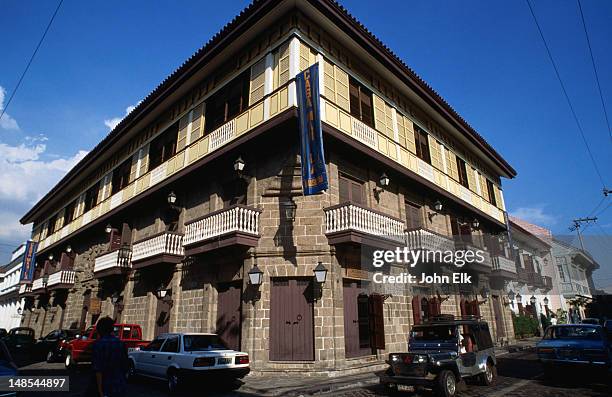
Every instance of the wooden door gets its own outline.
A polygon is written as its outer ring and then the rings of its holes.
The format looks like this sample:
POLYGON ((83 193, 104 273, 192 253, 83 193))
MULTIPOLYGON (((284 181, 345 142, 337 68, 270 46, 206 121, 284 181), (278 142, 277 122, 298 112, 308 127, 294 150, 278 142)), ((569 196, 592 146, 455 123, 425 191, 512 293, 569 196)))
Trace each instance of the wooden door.
POLYGON ((369 303, 363 287, 358 282, 345 280, 343 287, 344 321, 345 351, 346 357, 357 357, 372 354, 370 343, 368 312, 369 308, 369 303))
POLYGON ((86 326, 87 317, 89 309, 91 298, 91 290, 87 290, 84 295, 84 297, 81 315, 79 323, 79 330, 84 331, 86 326))
POLYGON ((240 350, 241 342, 241 313, 242 291, 242 281, 223 284, 217 286, 218 295, 216 327, 216 332, 230 349, 236 350, 240 350))
POLYGON ((314 360, 314 329, 312 295, 312 291, 310 287, 311 279, 272 279, 270 314, 270 360, 280 360, 309 361, 314 360))
POLYGON ((169 327, 171 310, 172 306, 172 299, 170 295, 168 295, 161 299, 157 299, 156 313, 155 320, 155 336, 157 336, 169 332, 169 327))
POLYGON ((503 318, 502 309, 500 301, 500 296, 492 296, 494 313, 496 325, 496 329, 497 339, 507 336, 506 335, 503 318))

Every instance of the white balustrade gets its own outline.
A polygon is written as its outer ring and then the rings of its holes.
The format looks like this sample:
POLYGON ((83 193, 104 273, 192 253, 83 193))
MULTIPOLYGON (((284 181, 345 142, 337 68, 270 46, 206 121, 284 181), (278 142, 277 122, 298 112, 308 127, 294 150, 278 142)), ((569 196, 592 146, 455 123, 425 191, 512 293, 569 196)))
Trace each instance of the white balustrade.
POLYGON ((379 148, 378 147, 378 134, 375 129, 370 127, 364 123, 352 117, 352 133, 355 138, 359 141, 375 149, 379 148))
POLYGON ((516 273, 516 267, 515 262, 511 259, 501 256, 492 256, 492 270, 504 271, 512 273, 516 273))
POLYGON ((208 216, 186 225, 185 230, 185 236, 183 240, 183 245, 187 246, 194 243, 213 238, 232 232, 239 232, 254 235, 258 235, 258 228, 260 211, 256 209, 243 206, 235 206, 224 210, 212 213, 208 216))
POLYGON ((449 238, 427 230, 421 228, 417 229, 406 230, 406 243, 409 249, 414 250, 438 251, 442 252, 447 251, 454 251, 455 248, 453 240, 449 238))
POLYGON ((40 278, 34 279, 32 285, 32 291, 40 290, 45 288, 46 286, 43 282, 43 280, 41 276, 40 278))
POLYGON ((57 285, 65 285, 63 284, 73 285, 75 281, 76 272, 73 270, 60 270, 50 274, 48 280, 47 287, 51 287, 57 285))
POLYGON ((353 230, 398 241, 404 241, 404 236, 405 223, 399 220, 357 205, 349 203, 325 209, 326 227, 326 233, 332 233, 353 230))
POLYGON ((24 294, 32 292, 32 284, 21 284, 19 288, 19 294, 24 294))
POLYGON ((104 254, 95 258, 94 267, 94 273, 113 268, 118 268, 127 269, 131 268, 131 256, 132 254, 130 250, 127 258, 119 258, 119 250, 114 250, 114 251, 104 254))
POLYGON ((184 256, 184 249, 182 244, 183 236, 175 233, 165 232, 165 233, 157 235, 147 239, 134 243, 132 251, 132 262, 139 261, 151 257, 164 254, 169 255, 184 256))
POLYGON ((212 132, 209 136, 209 146, 210 152, 222 146, 226 143, 233 139, 235 135, 235 119, 233 119, 226 123, 212 132))

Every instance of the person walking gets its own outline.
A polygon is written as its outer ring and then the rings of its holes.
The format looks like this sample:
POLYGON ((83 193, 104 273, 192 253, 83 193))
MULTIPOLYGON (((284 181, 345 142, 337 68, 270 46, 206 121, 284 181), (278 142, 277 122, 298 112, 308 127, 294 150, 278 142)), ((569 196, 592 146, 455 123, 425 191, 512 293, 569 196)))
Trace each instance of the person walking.
POLYGON ((92 368, 95 375, 95 380, 97 393, 97 397, 122 397, 126 394, 127 382, 126 375, 128 368, 128 360, 127 349, 124 343, 118 338, 112 334, 114 326, 114 320, 109 317, 105 317, 98 320, 96 329, 100 337, 93 345, 92 364, 92 368))

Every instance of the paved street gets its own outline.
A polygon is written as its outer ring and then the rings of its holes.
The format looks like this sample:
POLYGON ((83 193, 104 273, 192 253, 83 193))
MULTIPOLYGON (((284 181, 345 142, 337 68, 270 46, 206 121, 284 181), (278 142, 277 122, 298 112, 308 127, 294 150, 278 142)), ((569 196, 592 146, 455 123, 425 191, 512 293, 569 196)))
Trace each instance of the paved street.
MULTIPOLYGON (((527 397, 532 396, 543 397, 554 396, 580 397, 609 396, 612 382, 599 379, 589 379, 588 374, 570 374, 554 380, 545 380, 534 353, 529 351, 520 352, 503 354, 499 358, 497 382, 492 388, 469 384, 466 390, 459 394, 463 397, 475 397, 486 396, 490 397, 517 396, 527 397)), ((259 395, 282 396, 319 395, 324 396, 359 397, 384 396, 383 390, 378 386, 375 377, 366 375, 347 379, 337 378, 328 378, 324 381, 305 377, 304 384, 297 387, 294 379, 279 377, 248 377, 238 390, 208 383, 202 385, 197 391, 184 393, 185 396, 201 395, 206 390, 210 396, 226 397, 235 396, 254 396, 259 395)), ((164 382, 141 378, 130 384, 128 396, 156 397, 167 396, 164 382)), ((70 396, 83 396, 89 379, 88 368, 83 366, 70 374, 71 388, 70 396)), ((40 363, 27 367, 26 372, 30 374, 46 372, 54 375, 65 374, 62 364, 52 364, 40 363)), ((24 396, 58 395, 61 393, 24 393, 24 396)), ((433 396, 429 391, 417 394, 403 393, 407 396, 433 396)))

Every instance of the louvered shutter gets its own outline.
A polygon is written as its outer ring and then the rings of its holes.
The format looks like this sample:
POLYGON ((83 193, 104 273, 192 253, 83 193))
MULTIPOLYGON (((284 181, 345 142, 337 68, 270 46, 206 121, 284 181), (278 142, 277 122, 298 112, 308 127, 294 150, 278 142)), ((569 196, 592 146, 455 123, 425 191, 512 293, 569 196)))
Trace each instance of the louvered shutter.
POLYGON ((260 101, 264 97, 265 75, 265 59, 263 59, 251 67, 250 81, 249 96, 249 104, 252 105, 256 102, 260 101))
POLYGON ((421 314, 420 299, 418 295, 417 296, 413 296, 412 301, 412 306, 413 318, 414 324, 420 324, 422 319, 421 318, 421 314))
POLYGON ((350 181, 344 177, 340 176, 339 181, 339 202, 342 203, 349 201, 350 201, 350 181))
POLYGON ((76 207, 74 218, 76 218, 82 215, 84 211, 85 199, 85 194, 83 193, 78 197, 76 207))
POLYGON ((474 172, 475 172, 474 168, 469 165, 466 162, 466 167, 467 175, 468 179, 469 189, 474 192, 477 192, 475 176, 474 172))
POLYGON ((99 190, 98 195, 98 199, 96 203, 95 202, 96 205, 101 202, 103 201, 110 196, 111 192, 112 180, 112 172, 110 172, 110 173, 104 176, 100 182, 99 190))
POLYGON ((447 157, 447 170, 450 177, 457 181, 459 181, 459 175, 457 165, 456 155, 450 150, 448 148, 445 152, 447 157))
POLYGON ((179 121, 179 130, 177 134, 177 143, 176 150, 177 152, 185 149, 188 130, 190 113, 189 112, 183 116, 179 121))
POLYGON ((375 126, 376 129, 384 133, 386 132, 386 121, 385 106, 385 102, 381 98, 376 95, 372 95, 373 97, 374 112, 375 126))
POLYGON ((137 179, 138 165, 138 161, 139 153, 137 150, 132 156, 131 162, 129 179, 128 183, 131 183, 137 179))
POLYGON ((203 124, 202 120, 204 107, 204 103, 197 106, 192 110, 191 129, 190 138, 189 143, 191 144, 198 140, 201 136, 202 132, 202 128, 201 127, 203 124))
POLYGON ((54 230, 58 230, 64 226, 65 210, 65 208, 63 208, 58 214, 54 230))
POLYGON ((487 186, 486 177, 480 173, 478 174, 479 178, 481 193, 481 195, 484 199, 488 201, 489 199, 488 191, 487 186))
POLYGON ((316 60, 316 54, 311 50, 309 46, 300 41, 299 48, 299 70, 302 71, 306 69, 310 66, 314 64, 316 60))
POLYGON ((336 85, 335 80, 334 65, 325 60, 323 62, 324 93, 324 96, 334 103, 336 102, 336 91, 335 87, 336 85))
POLYGON ((287 42, 279 47, 279 49, 274 53, 273 57, 274 61, 273 72, 273 90, 283 85, 289 81, 289 67, 290 63, 289 56, 289 43, 287 42))
POLYGON ((370 316, 371 344, 372 347, 378 349, 385 349, 384 317, 384 301, 382 296, 378 294, 373 294, 369 296, 370 316))
POLYGON ((438 169, 441 170, 443 169, 439 142, 432 136, 430 136, 428 142, 429 140, 429 149, 431 161, 432 166, 433 166, 438 169))
POLYGON ((341 69, 334 65, 335 84, 336 94, 335 102, 338 106, 346 111, 350 111, 349 88, 349 78, 348 74, 341 69))
POLYGON ((499 208, 502 208, 502 201, 501 192, 497 185, 493 184, 493 189, 496 202, 496 206, 499 208))
POLYGON ((146 145, 142 147, 139 151, 139 158, 140 162, 139 177, 143 175, 148 172, 149 149, 150 146, 151 145, 147 144, 146 145))
POLYGON ((399 144, 408 149, 411 153, 416 153, 416 149, 413 124, 411 120, 401 114, 397 113, 398 130, 399 144))

